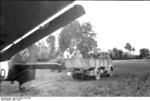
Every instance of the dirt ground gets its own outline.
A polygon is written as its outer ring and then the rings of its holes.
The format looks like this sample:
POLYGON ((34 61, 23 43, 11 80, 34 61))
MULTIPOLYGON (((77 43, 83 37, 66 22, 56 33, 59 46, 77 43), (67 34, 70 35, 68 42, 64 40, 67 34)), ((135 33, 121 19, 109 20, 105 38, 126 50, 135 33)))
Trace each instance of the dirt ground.
POLYGON ((150 96, 150 60, 124 60, 118 61, 120 60, 116 61, 113 61, 114 65, 114 71, 112 77, 104 77, 100 79, 102 80, 96 81, 94 79, 82 80, 73 80, 71 76, 67 76, 67 74, 65 70, 60 73, 56 71, 44 70, 37 70, 36 73, 36 79, 32 81, 25 84, 25 86, 28 88, 24 91, 19 91, 18 88, 18 83, 14 81, 14 85, 9 82, 1 82, 0 87, 1 85, 1 96, 72 96, 101 96, 150 96))

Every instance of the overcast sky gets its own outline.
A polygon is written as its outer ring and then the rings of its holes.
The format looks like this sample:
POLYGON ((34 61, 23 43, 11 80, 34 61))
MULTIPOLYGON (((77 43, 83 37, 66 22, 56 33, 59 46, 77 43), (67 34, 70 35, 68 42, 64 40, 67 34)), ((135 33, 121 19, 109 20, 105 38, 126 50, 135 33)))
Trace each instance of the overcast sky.
MULTIPOLYGON (((97 33, 98 33, 96 38, 98 43, 98 48, 99 48, 103 51, 107 51, 115 47, 124 51, 128 51, 124 49, 124 47, 127 42, 131 44, 135 49, 135 54, 139 54, 139 49, 143 48, 147 48, 150 50, 150 2, 148 1, 76 1, 72 4, 81 4, 84 8, 86 12, 86 14, 79 18, 78 19, 81 23, 86 22, 90 22, 93 26, 93 30, 97 33)), ((60 30, 58 30, 52 34, 58 36, 58 33, 60 33, 60 30)))
POLYGON ((128 42, 133 46, 134 46, 136 50, 136 54, 138 54, 140 48, 150 48, 150 2, 146 2, 136 1, 133 2, 129 1, 126 2, 122 1, 121 2, 117 1, 106 1, 108 2, 102 1, 77 1, 76 3, 83 5, 84 8, 86 12, 86 14, 80 18, 79 19, 80 22, 85 22, 89 21, 93 26, 94 27, 93 29, 97 34, 98 32, 97 39, 98 43, 98 47, 105 51, 114 47, 124 50, 124 47, 127 42, 128 42))

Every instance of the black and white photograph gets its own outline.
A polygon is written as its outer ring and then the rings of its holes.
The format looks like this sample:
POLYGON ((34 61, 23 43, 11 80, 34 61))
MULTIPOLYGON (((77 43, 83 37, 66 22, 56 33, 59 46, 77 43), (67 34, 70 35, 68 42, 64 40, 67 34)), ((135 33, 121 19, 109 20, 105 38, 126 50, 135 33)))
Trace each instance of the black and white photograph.
POLYGON ((62 0, 58 1, 52 0, 33 0, 35 1, 25 0, 21 1, 17 0, 1 0, 0 25, 1 23, 0 34, 0 96, 2 101, 12 101, 33 100, 39 101, 46 97, 48 99, 52 97, 65 97, 63 98, 71 97, 69 101, 77 97, 81 98, 89 99, 94 100, 94 98, 98 98, 109 97, 117 98, 118 97, 130 97, 137 98, 141 97, 148 98, 150 97, 150 1, 108 1, 90 0, 86 1, 80 0, 62 0))

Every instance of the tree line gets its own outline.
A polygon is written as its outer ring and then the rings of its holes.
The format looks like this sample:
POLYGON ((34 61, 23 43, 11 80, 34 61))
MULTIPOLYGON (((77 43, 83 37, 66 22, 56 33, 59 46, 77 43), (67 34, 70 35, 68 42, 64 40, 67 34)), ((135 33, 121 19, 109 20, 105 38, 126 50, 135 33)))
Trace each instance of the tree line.
POLYGON ((134 52, 135 52, 135 48, 130 45, 132 44, 129 43, 125 43, 127 44, 123 47, 129 52, 125 52, 120 49, 114 48, 110 50, 108 50, 110 53, 111 58, 115 60, 126 59, 137 59, 150 58, 150 50, 146 48, 141 48, 139 51, 139 55, 135 55, 134 52))
MULTIPOLYGON (((31 46, 27 48, 30 52, 31 56, 26 60, 31 62, 39 61, 47 61, 51 59, 55 58, 61 54, 68 48, 73 52, 74 48, 79 49, 83 56, 84 57, 86 58, 87 53, 90 51, 98 49, 97 46, 96 35, 98 34, 93 31, 93 27, 90 22, 86 22, 81 24, 79 21, 75 21, 62 28, 61 32, 59 33, 58 40, 59 47, 57 49, 55 43, 56 41, 55 36, 51 35, 50 35, 46 38, 47 48, 44 43, 45 42, 38 42, 37 41, 38 45, 31 45, 31 46)), ((108 50, 112 59, 136 59, 149 58, 150 53, 149 49, 145 48, 139 49, 140 53, 139 55, 135 55, 134 53, 135 51, 135 47, 131 46, 131 44, 130 43, 126 43, 124 47, 128 52, 125 52, 120 49, 115 48, 108 50)), ((21 54, 19 53, 15 55, 16 60, 20 60, 22 61, 18 56, 21 54)), ((25 51, 23 50, 22 54, 28 54, 27 51, 25 51)), ((24 56, 26 55, 21 55, 24 56)))

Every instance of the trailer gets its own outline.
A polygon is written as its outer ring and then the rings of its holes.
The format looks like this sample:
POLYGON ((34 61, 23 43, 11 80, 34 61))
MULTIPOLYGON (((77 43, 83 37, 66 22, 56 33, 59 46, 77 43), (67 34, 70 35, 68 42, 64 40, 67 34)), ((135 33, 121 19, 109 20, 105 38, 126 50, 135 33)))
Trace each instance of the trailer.
POLYGON ((107 52, 102 52, 98 53, 98 54, 96 58, 92 56, 91 56, 87 58, 78 58, 74 57, 74 58, 65 59, 65 66, 67 69, 68 70, 67 75, 71 75, 74 78, 84 78, 88 76, 93 76, 96 80, 100 80, 101 76, 105 75, 107 76, 111 76, 112 74, 113 68, 112 61, 110 57, 110 54, 107 52))

